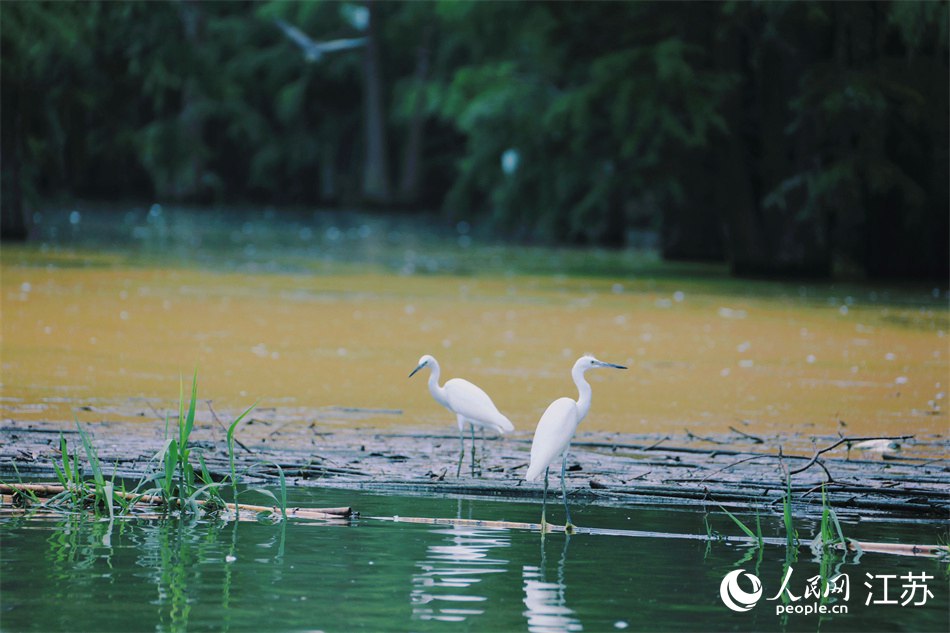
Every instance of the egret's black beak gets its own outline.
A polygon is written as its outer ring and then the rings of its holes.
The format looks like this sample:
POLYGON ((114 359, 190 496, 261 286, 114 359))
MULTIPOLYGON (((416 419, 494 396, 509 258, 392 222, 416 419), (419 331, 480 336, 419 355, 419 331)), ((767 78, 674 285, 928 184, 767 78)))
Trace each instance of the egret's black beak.
POLYGON ((629 369, 625 366, 601 361, 598 361, 600 365, 600 366, 618 369, 629 369))
POLYGON ((425 367, 427 363, 423 363, 419 365, 409 374, 410 379, 413 375, 414 375, 420 370, 424 367, 425 367))

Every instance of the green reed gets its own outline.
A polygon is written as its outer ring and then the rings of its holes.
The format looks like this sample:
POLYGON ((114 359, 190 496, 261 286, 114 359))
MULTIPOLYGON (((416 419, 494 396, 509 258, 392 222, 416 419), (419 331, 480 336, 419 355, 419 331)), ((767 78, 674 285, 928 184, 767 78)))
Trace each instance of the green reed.
MULTIPOLYGON (((229 473, 215 481, 201 451, 191 449, 191 435, 195 427, 198 392, 197 369, 193 377, 190 393, 186 399, 184 384, 180 381, 177 427, 170 433, 170 419, 166 414, 164 443, 146 465, 146 472, 130 492, 120 482, 116 482, 116 467, 111 477, 107 477, 94 443, 80 423, 76 421, 81 448, 71 450, 65 436, 61 433, 59 439, 60 456, 52 465, 63 491, 45 502, 46 507, 77 510, 91 509, 97 514, 106 512, 111 520, 117 514, 129 514, 143 497, 160 497, 162 511, 194 516, 221 512, 229 507, 222 495, 222 489, 228 486, 232 489, 235 513, 240 518, 239 496, 247 492, 253 492, 269 497, 280 510, 282 519, 286 519, 287 492, 284 471, 274 462, 279 478, 279 496, 264 488, 248 488, 240 491, 240 475, 235 464, 235 433, 239 424, 252 411, 256 404, 250 406, 231 422, 227 429, 227 442, 229 473), (80 453, 84 455, 91 477, 85 475, 80 453)), ((34 493, 22 493, 32 503, 42 503, 34 493)))

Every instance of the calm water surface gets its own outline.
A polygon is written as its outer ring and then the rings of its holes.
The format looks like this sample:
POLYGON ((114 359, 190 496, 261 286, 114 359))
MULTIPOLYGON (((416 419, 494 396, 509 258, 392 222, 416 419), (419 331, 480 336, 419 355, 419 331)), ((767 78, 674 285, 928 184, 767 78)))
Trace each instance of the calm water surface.
MULTIPOLYGON (((308 506, 351 504, 365 515, 348 527, 293 520, 285 524, 135 520, 92 522, 77 517, 34 519, 0 517, 2 606, 0 624, 5 631, 165 631, 197 630, 272 631, 297 630, 352 631, 692 631, 701 630, 944 631, 948 619, 947 562, 872 554, 832 561, 834 573, 848 574, 851 594, 828 605, 847 605, 849 613, 824 616, 775 614, 786 558, 785 547, 767 544, 761 552, 733 543, 688 539, 550 534, 544 539, 529 531, 393 523, 364 517, 404 515, 537 521, 538 504, 447 498, 401 498, 340 491, 292 490, 291 503, 308 506), (760 601, 747 613, 730 612, 719 598, 722 576, 738 567, 758 576, 764 588, 760 601), (881 574, 891 575, 888 598, 898 604, 872 604, 883 599, 881 574), (910 584, 927 585, 917 590, 905 607, 898 603, 910 584), (923 580, 912 583, 900 577, 910 574, 923 580)), ((702 514, 694 510, 578 507, 574 519, 583 525, 694 536, 707 534, 702 514)), ((847 536, 878 541, 931 542, 946 536, 946 526, 928 524, 844 522, 847 536)), ((799 599, 788 604, 816 604, 804 595, 810 578, 820 574, 820 565, 807 548, 799 550, 787 588, 799 599)), ((707 516, 713 531, 736 536, 736 527, 719 511, 707 516)), ((783 536, 779 518, 766 515, 762 526, 766 536, 783 536)), ((803 520, 795 527, 808 539, 816 526, 803 520)))

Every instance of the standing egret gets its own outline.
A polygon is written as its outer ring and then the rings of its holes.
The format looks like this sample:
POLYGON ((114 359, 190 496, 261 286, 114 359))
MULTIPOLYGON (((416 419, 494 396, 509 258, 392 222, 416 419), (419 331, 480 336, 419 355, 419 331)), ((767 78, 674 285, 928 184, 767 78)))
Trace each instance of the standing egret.
POLYGON ((492 429, 502 434, 515 430, 509 419, 500 413, 488 395, 481 389, 469 381, 457 378, 446 381, 444 387, 439 387, 440 367, 434 356, 424 355, 419 360, 418 366, 409 374, 409 378, 425 367, 431 367, 431 372, 428 381, 428 388, 433 398, 440 404, 456 414, 460 436, 460 451, 457 472, 457 478, 460 474, 464 453, 464 426, 467 422, 471 428, 472 440, 472 475, 475 475, 475 426, 492 429))
POLYGON ((550 404, 539 421, 532 443, 529 466, 525 479, 530 482, 538 481, 543 472, 544 480, 544 487, 541 525, 543 534, 546 529, 545 514, 549 467, 559 455, 563 455, 561 471, 561 486, 566 515, 565 531, 572 534, 574 527, 570 520, 565 482, 565 471, 569 445, 579 424, 585 417, 590 409, 592 390, 584 375, 587 370, 599 367, 626 369, 624 366, 603 362, 590 355, 585 355, 578 359, 573 366, 571 374, 579 393, 577 401, 563 396, 550 404))

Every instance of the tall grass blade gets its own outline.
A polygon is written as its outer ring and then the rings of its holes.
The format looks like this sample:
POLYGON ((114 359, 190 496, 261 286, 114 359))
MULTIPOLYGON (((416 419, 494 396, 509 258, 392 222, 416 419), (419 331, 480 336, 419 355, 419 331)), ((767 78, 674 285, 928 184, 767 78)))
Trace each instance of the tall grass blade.
POLYGON ((286 511, 276 496, 273 492, 267 489, 254 487, 255 488, 247 488, 245 492, 255 492, 263 495, 267 497, 272 500, 275 506, 280 507, 281 511, 282 518, 286 520, 286 511))
POLYGON ((179 441, 181 436, 180 432, 185 415, 184 410, 184 396, 183 377, 180 373, 179 396, 178 426, 179 428, 179 441))
POLYGON ((745 534, 750 537, 750 538, 760 540, 761 536, 757 539, 756 534, 751 531, 745 524, 730 512, 723 506, 719 505, 720 509, 722 509, 745 534))
MULTIPOLYGON (((239 423, 259 404, 255 402, 236 418, 229 426, 227 432, 227 443, 231 481, 230 481, 233 493, 234 503, 237 508, 238 505, 237 501, 238 493, 237 487, 238 483, 234 457, 234 434, 239 423)), ((235 514, 239 520, 241 510, 237 509, 235 514)))
POLYGON ((202 454, 198 452, 198 457, 200 468, 200 477, 203 485, 212 485, 215 483, 212 477, 204 459, 202 454))
POLYGON ((92 472, 97 492, 98 493, 104 489, 105 482, 101 467, 95 447, 82 427, 76 419, 75 421, 84 450, 92 472))
POLYGON ((70 475, 69 461, 68 444, 61 432, 60 437, 60 445, 62 468, 58 462, 54 461, 53 463, 57 478, 64 489, 69 489, 69 473, 70 475))
POLYGON ((178 446, 176 440, 171 439, 164 456, 164 475, 161 483, 166 503, 170 505, 172 500, 175 474, 178 463, 178 446))
POLYGON ((67 462, 68 469, 67 479, 69 483, 68 492, 72 499, 74 505, 79 506, 81 503, 86 491, 85 483, 82 478, 82 471, 78 456, 74 450, 67 462))
POLYGON ((786 547, 786 565, 797 560, 798 546, 798 534, 794 527, 791 506, 791 478, 787 477, 787 485, 783 501, 783 517, 787 540, 786 547))
POLYGON ((756 510, 756 527, 757 539, 759 548, 763 547, 763 538, 761 524, 760 515, 757 507, 756 510))
POLYGON ((203 484, 199 491, 203 491, 207 489, 210 502, 214 508, 223 508, 225 504, 223 499, 220 494, 220 484, 214 481, 207 466, 202 454, 198 452, 198 458, 201 470, 200 475, 203 484))
MULTIPOLYGON (((186 499, 186 503, 197 509, 197 502, 202 495, 207 493, 208 495, 213 497, 213 491, 218 484, 212 482, 199 487, 186 499)), ((212 507, 216 508, 219 506, 215 505, 212 507)))
POLYGON ((828 545, 838 542, 845 545, 847 542, 836 513, 828 500, 824 483, 822 486, 822 511, 821 533, 822 543, 828 545))
MULTIPOLYGON (((183 448, 186 446, 194 425, 197 400, 197 367, 194 372, 191 396, 189 405, 187 415, 184 419, 184 426, 180 426, 180 431, 179 446, 183 448)), ((180 402, 180 410, 183 403, 184 402, 180 402)))
POLYGON ((114 510, 113 506, 114 500, 114 487, 112 481, 105 483, 103 487, 103 496, 108 512, 110 521, 114 520, 114 510))
POLYGON ((284 472, 280 465, 275 462, 272 462, 278 471, 279 477, 279 486, 280 494, 279 505, 281 512, 282 518, 285 522, 287 520, 286 509, 287 505, 286 482, 284 472))

